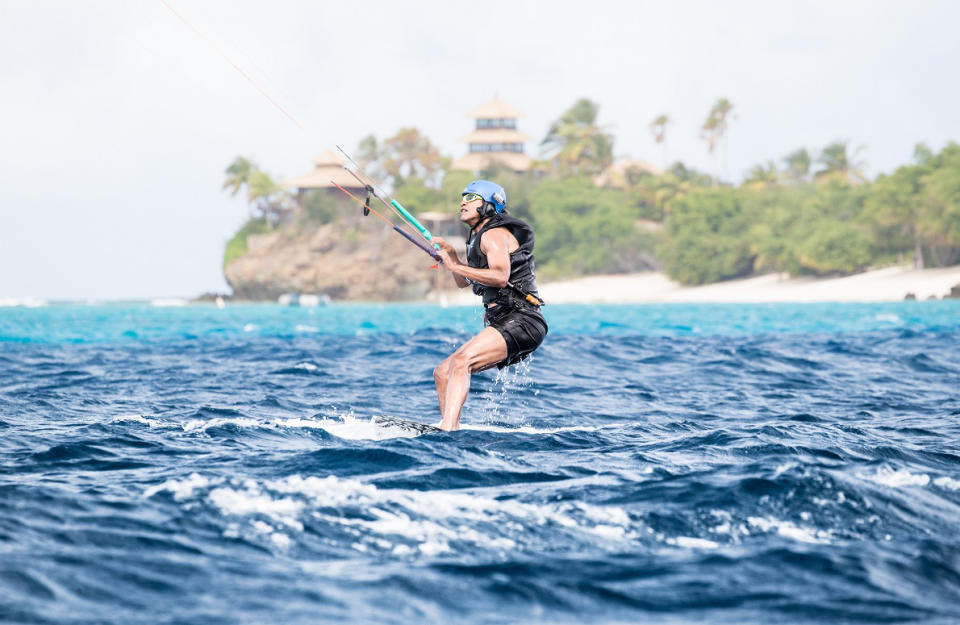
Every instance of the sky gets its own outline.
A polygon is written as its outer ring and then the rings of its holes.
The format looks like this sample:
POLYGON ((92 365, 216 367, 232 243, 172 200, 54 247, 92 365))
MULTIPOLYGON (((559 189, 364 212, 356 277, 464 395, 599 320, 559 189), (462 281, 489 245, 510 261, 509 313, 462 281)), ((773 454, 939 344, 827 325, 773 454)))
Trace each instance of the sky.
POLYGON ((185 24, 161 0, 0 0, 0 299, 23 298, 98 300, 195 296, 205 292, 228 292, 221 268, 224 245, 248 216, 246 201, 221 191, 226 165, 243 154, 280 179, 309 171, 314 156, 338 143, 350 151, 368 133, 383 139, 405 126, 416 126, 449 156, 464 155, 467 146, 457 140, 473 129, 468 112, 496 95, 525 113, 518 127, 533 138, 526 150, 534 156, 549 124, 582 96, 600 104, 599 122, 615 135, 615 155, 660 163, 679 160, 737 183, 754 164, 777 160, 801 146, 815 153, 837 139, 858 147, 871 177, 910 162, 915 144, 922 141, 935 150, 960 137, 960 36, 960 3, 949 1, 606 1, 311 1, 165 0, 189 25, 185 24), (698 134, 712 104, 723 96, 734 104, 727 144, 712 157, 698 134), (653 140, 648 124, 661 112, 670 116, 665 153, 653 140), (297 121, 291 121, 262 92, 267 93, 297 121))

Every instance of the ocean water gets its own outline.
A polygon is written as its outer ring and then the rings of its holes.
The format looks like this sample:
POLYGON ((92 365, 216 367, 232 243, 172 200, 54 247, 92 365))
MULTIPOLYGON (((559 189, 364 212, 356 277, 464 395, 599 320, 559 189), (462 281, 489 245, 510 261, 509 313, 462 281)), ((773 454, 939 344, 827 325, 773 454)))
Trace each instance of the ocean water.
POLYGON ((514 368, 476 375, 459 432, 418 436, 374 426, 370 417, 383 414, 438 423, 431 369, 481 326, 478 309, 404 305, 338 305, 314 309, 250 306, 163 308, 141 305, 0 307, 0 622, 73 624, 526 623, 958 623, 960 612, 960 301, 885 304, 789 305, 547 306, 550 335, 532 359, 514 368))

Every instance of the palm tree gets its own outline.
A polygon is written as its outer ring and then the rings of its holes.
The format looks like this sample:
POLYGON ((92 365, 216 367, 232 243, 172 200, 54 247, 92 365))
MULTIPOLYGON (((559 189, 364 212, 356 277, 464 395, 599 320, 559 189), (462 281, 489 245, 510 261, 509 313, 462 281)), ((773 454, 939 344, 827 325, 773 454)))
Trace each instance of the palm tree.
POLYGON ((232 197, 236 196, 245 186, 252 219, 258 212, 271 225, 275 225, 291 208, 290 196, 282 192, 282 188, 276 184, 269 174, 259 169, 253 161, 244 157, 236 157, 225 171, 226 177, 221 189, 229 190, 232 197))
POLYGON ((229 190, 231 197, 235 197, 244 185, 248 185, 251 174, 257 170, 256 165, 250 160, 239 155, 225 170, 226 177, 222 187, 223 190, 229 190))
POLYGON ((545 154, 550 154, 556 168, 566 173, 598 173, 613 163, 613 136, 596 124, 599 109, 599 105, 583 97, 579 100, 558 119, 551 126, 541 145, 545 154))
POLYGON ((782 159, 786 167, 786 173, 788 178, 793 182, 798 184, 806 181, 810 171, 811 159, 807 150, 802 148, 790 153, 782 159))
POLYGON ((711 114, 703 124, 700 130, 700 138, 707 143, 707 149, 709 154, 713 155, 718 139, 717 130, 717 121, 713 115, 711 114))
POLYGON ((734 118, 731 114, 733 107, 732 103, 726 98, 721 98, 715 103, 711 109, 707 119, 701 127, 701 137, 708 143, 708 152, 712 154, 717 143, 724 139, 724 163, 723 168, 725 177, 729 178, 727 171, 727 143, 725 140, 728 127, 728 120, 734 118))
POLYGON ((825 167, 816 172, 814 176, 817 180, 839 179, 852 184, 858 184, 867 180, 863 170, 866 165, 864 161, 855 160, 858 154, 864 149, 862 146, 855 149, 852 155, 848 153, 848 141, 836 141, 823 149, 817 161, 825 167))
POLYGON ((673 121, 665 114, 659 114, 649 125, 651 132, 654 137, 655 143, 663 145, 663 165, 665 169, 668 163, 667 152, 667 147, 665 139, 666 126, 673 121))

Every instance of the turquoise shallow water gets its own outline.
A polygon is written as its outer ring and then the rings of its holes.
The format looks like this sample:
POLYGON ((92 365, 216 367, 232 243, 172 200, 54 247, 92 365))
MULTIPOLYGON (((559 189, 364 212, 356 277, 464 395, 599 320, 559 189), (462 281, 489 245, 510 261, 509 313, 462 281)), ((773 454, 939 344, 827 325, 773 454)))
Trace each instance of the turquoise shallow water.
MULTIPOLYGON (((163 308, 140 304, 93 305, 57 305, 32 309, 0 307, 0 341, 58 343, 72 343, 123 340, 168 340, 242 336, 247 335, 288 337, 313 334, 361 335, 367 333, 407 333, 429 329, 475 332, 482 316, 477 307, 443 307, 427 305, 340 305, 304 309, 271 305, 241 305, 218 309, 211 305, 163 308)), ((592 305, 548 306, 551 334, 606 335, 640 333, 653 336, 728 335, 739 334, 860 332, 907 328, 914 328, 934 331, 956 329, 960 315, 960 301, 865 304, 738 304, 592 305)))
POLYGON ((412 305, 339 305, 307 310, 266 305, 168 308, 124 304, 0 309, 0 623, 638 623, 811 623, 960 622, 960 301, 883 304, 588 306, 547 306, 550 335, 532 359, 513 369, 476 375, 460 433, 417 436, 372 425, 371 416, 384 413, 427 422, 438 422, 431 368, 481 327, 479 309, 412 305))

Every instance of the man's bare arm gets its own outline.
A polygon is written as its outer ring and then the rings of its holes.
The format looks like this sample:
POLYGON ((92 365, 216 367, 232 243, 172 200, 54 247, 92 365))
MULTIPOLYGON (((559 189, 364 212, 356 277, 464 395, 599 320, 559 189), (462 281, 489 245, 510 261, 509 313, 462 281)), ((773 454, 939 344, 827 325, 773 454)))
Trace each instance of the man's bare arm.
POLYGON ((444 257, 444 266, 453 273, 459 286, 461 279, 468 279, 491 287, 504 287, 509 279, 510 271, 510 249, 519 247, 514 236, 505 228, 495 228, 484 233, 481 240, 481 249, 487 257, 488 269, 474 268, 459 262, 455 255, 451 258, 451 262, 447 265, 447 257, 444 257))

